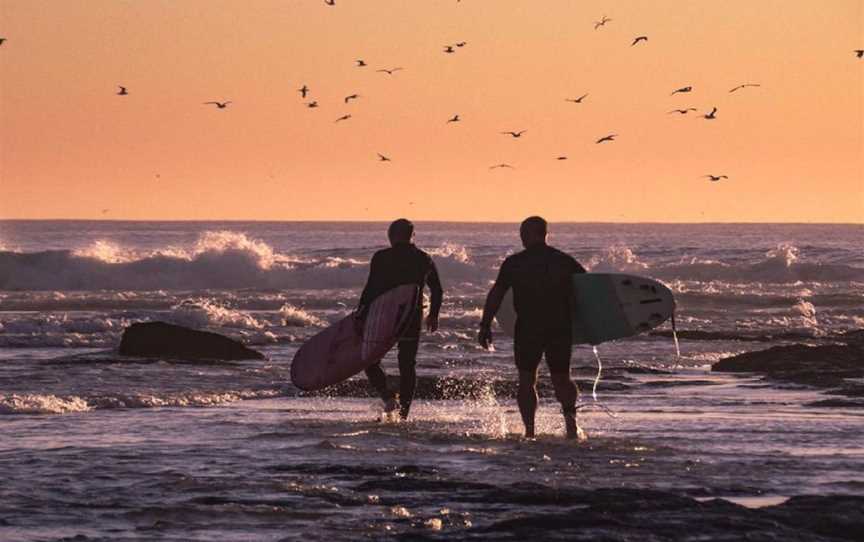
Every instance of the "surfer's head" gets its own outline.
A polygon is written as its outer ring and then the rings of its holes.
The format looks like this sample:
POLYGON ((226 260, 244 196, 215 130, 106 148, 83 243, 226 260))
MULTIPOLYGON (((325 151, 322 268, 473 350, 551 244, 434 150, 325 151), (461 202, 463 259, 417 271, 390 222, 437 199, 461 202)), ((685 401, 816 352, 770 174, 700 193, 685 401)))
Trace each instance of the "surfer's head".
POLYGON ((410 243, 413 241, 414 229, 413 223, 407 219, 401 218, 392 222, 388 228, 388 237, 391 245, 404 244, 410 243))
POLYGON ((526 248, 534 245, 546 243, 548 224, 544 218, 537 216, 531 216, 523 221, 520 226, 520 236, 523 244, 526 248))

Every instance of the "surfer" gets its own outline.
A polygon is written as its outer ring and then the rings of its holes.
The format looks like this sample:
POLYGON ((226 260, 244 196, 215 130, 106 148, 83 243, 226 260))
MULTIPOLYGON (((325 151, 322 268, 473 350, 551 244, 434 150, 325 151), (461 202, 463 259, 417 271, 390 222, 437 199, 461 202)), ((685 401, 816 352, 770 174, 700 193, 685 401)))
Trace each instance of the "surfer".
POLYGON ((488 348, 492 341, 491 323, 501 304, 508 289, 513 288, 514 305, 517 316, 514 343, 515 361, 519 376, 517 400, 527 439, 536 436, 534 423, 538 400, 537 389, 537 372, 541 359, 545 355, 556 397, 561 405, 568 438, 578 438, 580 432, 576 420, 576 406, 578 391, 570 376, 570 363, 572 348, 571 306, 573 274, 586 272, 584 268, 571 256, 547 244, 547 222, 538 215, 524 219, 520 227, 520 236, 525 250, 509 256, 501 265, 497 279, 486 299, 478 339, 482 348, 488 348))
MULTIPOLYGON (((438 329, 439 313, 443 298, 443 291, 435 264, 429 255, 414 245, 414 224, 405 218, 392 222, 388 229, 388 238, 392 247, 376 252, 372 257, 368 279, 360 298, 359 314, 361 323, 371 303, 376 297, 399 285, 416 284, 422 290, 425 285, 429 287, 431 296, 430 310, 426 322, 427 331, 434 333, 438 329)), ((409 322, 406 332, 398 342, 398 362, 400 377, 400 389, 398 397, 387 387, 385 374, 379 362, 365 370, 370 383, 380 395, 384 403, 384 414, 390 414, 398 408, 401 419, 407 419, 416 386, 416 357, 418 350, 422 316, 422 303, 418 302, 414 315, 409 322)))

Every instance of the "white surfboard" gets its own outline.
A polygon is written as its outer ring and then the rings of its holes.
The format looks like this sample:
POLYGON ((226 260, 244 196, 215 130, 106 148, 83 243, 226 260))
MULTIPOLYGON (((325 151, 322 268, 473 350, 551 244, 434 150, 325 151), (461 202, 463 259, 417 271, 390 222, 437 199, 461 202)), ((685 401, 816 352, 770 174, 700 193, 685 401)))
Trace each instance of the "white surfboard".
MULTIPOLYGON (((586 273, 573 275, 574 296, 572 324, 573 324, 573 344, 596 344, 643 333, 660 325, 672 316, 675 306, 673 294, 666 286, 653 279, 632 275, 604 273, 586 273)), ((514 336, 517 316, 514 308, 512 290, 507 293, 495 319, 508 336, 514 336)))

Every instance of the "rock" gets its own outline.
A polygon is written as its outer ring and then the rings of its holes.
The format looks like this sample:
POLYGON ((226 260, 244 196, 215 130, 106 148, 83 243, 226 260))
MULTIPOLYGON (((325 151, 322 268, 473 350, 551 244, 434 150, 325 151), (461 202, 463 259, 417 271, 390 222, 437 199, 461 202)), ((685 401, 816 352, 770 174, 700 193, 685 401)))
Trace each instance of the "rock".
MULTIPOLYGON (((830 393, 853 396, 858 395, 860 391, 857 386, 850 385, 847 379, 864 377, 864 344, 856 342, 858 336, 854 336, 845 344, 831 344, 815 346, 800 344, 777 346, 765 350, 750 352, 723 359, 712 365, 712 371, 723 372, 750 372, 763 374, 770 380, 788 382, 821 388, 836 388, 830 393)), ((818 406, 831 406, 827 403, 818 406)))
POLYGON ((119 349, 120 355, 144 357, 162 357, 182 359, 207 359, 230 360, 265 359, 264 355, 243 345, 237 341, 215 333, 196 330, 159 321, 133 324, 124 331, 119 349))

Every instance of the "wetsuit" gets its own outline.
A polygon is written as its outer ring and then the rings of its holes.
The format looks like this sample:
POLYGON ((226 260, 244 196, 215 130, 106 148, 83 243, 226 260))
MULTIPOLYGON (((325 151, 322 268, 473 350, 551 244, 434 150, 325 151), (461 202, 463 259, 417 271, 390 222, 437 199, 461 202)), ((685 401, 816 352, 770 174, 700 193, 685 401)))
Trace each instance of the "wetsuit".
MULTIPOLYGON (((412 244, 404 243, 376 252, 371 260, 369 276, 360 300, 361 316, 365 316, 372 301, 380 295, 400 285, 415 284, 422 290, 425 284, 429 286, 431 297, 430 316, 438 317, 443 297, 443 291, 435 264, 429 255, 412 244)), ((403 336, 398 342, 398 358, 400 377, 400 414, 404 419, 408 416, 416 385, 416 362, 422 319, 422 303, 419 302, 403 336)), ((389 397, 386 385, 386 377, 379 362, 368 368, 365 372, 371 384, 385 400, 389 397)))
POLYGON ((544 354, 551 373, 569 372, 572 343, 571 307, 572 297, 572 275, 586 271, 573 257, 545 244, 537 244, 530 247, 505 259, 500 269, 495 285, 504 289, 513 288, 514 309, 517 315, 515 330, 514 347, 516 364, 519 371, 536 371, 544 354))

